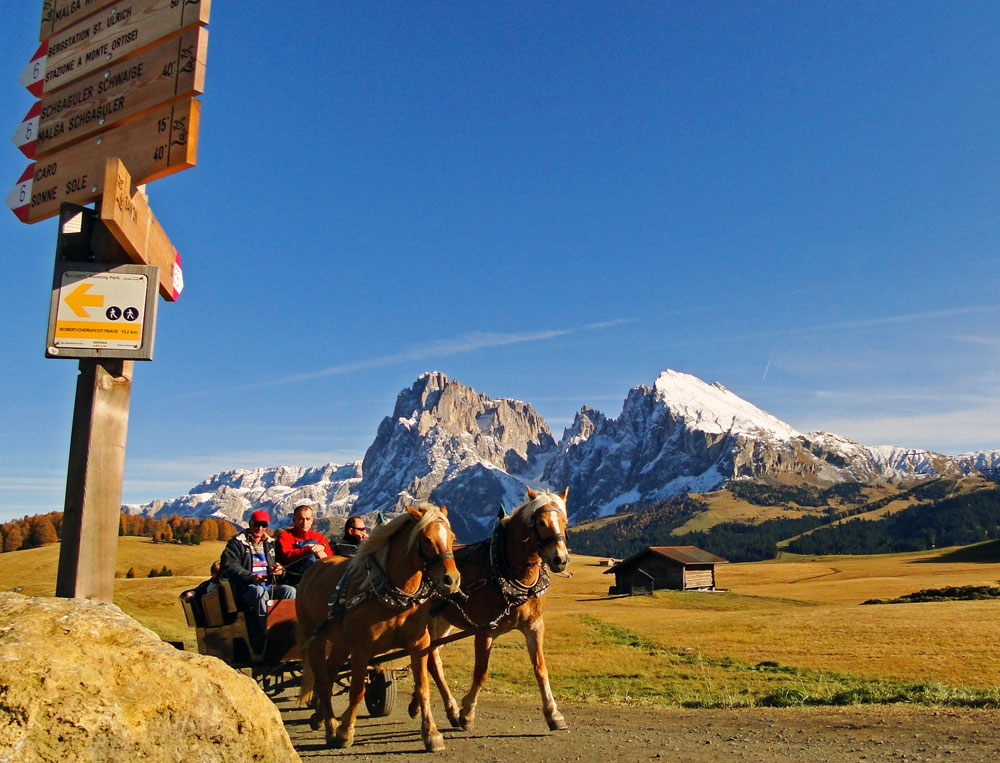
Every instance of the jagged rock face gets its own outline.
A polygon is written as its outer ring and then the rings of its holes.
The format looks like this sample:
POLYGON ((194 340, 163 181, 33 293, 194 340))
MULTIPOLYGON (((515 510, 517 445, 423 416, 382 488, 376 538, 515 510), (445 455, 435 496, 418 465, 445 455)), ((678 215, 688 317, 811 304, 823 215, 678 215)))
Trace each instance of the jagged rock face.
POLYGON ((1000 476, 1000 452, 967 454, 956 459, 926 451, 887 446, 869 447, 828 432, 802 433, 717 384, 708 384, 690 375, 667 370, 651 386, 639 386, 629 391, 617 420, 584 406, 557 446, 544 420, 526 402, 490 398, 437 372, 424 374, 409 388, 400 392, 392 415, 384 419, 362 462, 308 469, 296 467, 229 471, 213 476, 181 498, 124 509, 148 514, 221 515, 241 524, 255 508, 267 509, 277 523, 288 523, 291 510, 300 503, 311 503, 319 517, 399 511, 403 504, 426 500, 450 506, 450 517, 461 543, 476 540, 488 533, 501 502, 510 510, 524 500, 525 484, 571 491, 569 507, 571 521, 612 513, 622 504, 658 500, 682 493, 709 491, 732 479, 771 480, 825 486, 844 481, 877 482, 927 476, 958 476, 979 471, 1000 476))
MULTIPOLYGON (((527 404, 515 400, 490 398, 436 372, 422 375, 412 387, 399 393, 393 415, 384 419, 362 463, 363 477, 353 511, 398 510, 403 504, 426 500, 449 503, 462 515, 468 528, 479 527, 479 535, 497 510, 499 502, 513 493, 524 495, 523 481, 538 471, 538 456, 556 449, 555 441, 543 419, 527 404), (454 481, 456 486, 442 487, 454 481)), ((453 512, 452 524, 456 524, 457 512, 453 512)))
POLYGON ((15 593, 0 593, 0 754, 0 759, 23 761, 87 761, 115 763, 122 761, 299 761, 275 706, 252 680, 216 659, 176 650, 112 605, 80 600, 25 597, 15 593))
POLYGON ((1000 449, 994 450, 962 454, 956 457, 959 468, 966 474, 979 472, 995 479, 1000 478, 1000 449))
POLYGON ((924 475, 958 475, 959 469, 953 460, 939 454, 891 447, 867 447, 838 436, 815 432, 804 435, 717 384, 709 385, 694 377, 669 370, 660 375, 653 388, 642 386, 630 390, 619 418, 612 420, 589 408, 582 409, 562 439, 560 455, 549 462, 542 479, 549 485, 570 484, 573 501, 572 517, 576 520, 611 513, 621 503, 658 500, 684 492, 700 492, 717 488, 728 479, 794 480, 822 487, 845 481, 876 481, 924 475))

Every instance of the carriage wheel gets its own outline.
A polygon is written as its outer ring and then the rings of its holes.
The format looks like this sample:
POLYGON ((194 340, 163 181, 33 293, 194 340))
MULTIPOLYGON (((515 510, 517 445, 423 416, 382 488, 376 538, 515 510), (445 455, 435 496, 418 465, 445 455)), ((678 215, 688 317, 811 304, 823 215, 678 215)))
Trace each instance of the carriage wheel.
POLYGON ((366 707, 372 717, 382 717, 387 716, 392 712, 396 698, 396 686, 391 674, 381 671, 370 671, 364 698, 366 707))

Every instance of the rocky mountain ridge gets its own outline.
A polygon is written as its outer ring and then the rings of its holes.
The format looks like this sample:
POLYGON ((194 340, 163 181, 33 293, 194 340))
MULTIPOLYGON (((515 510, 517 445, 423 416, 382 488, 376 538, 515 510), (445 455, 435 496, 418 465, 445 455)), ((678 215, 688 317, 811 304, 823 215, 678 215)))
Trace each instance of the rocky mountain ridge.
POLYGON ((804 434, 717 384, 708 384, 692 376, 667 369, 649 386, 637 386, 628 393, 619 417, 612 419, 585 405, 557 443, 543 418, 527 402, 490 398, 438 372, 425 373, 399 393, 392 415, 384 418, 363 460, 352 464, 226 471, 210 477, 180 498, 123 508, 143 514, 222 515, 241 523, 254 509, 265 508, 280 522, 300 503, 311 503, 320 517, 398 511, 404 503, 426 500, 447 506, 459 540, 472 541, 486 534, 501 504, 511 509, 523 500, 526 485, 569 489, 571 521, 611 514, 623 504, 658 500, 683 493, 713 491, 728 480, 750 479, 827 486, 841 482, 881 482, 982 472, 995 475, 1000 469, 1000 450, 952 457, 927 451, 886 446, 866 446, 834 434, 819 432, 804 434))

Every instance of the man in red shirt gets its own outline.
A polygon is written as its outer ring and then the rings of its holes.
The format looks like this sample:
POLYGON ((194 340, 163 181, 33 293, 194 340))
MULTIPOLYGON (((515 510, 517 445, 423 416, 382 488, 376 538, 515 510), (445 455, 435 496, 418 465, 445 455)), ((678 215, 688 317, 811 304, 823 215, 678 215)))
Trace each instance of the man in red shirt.
POLYGON ((300 505, 293 510, 293 526, 277 536, 276 556, 290 574, 299 579, 310 565, 321 559, 328 558, 333 555, 330 545, 324 536, 311 530, 313 519, 313 511, 310 505, 300 505))

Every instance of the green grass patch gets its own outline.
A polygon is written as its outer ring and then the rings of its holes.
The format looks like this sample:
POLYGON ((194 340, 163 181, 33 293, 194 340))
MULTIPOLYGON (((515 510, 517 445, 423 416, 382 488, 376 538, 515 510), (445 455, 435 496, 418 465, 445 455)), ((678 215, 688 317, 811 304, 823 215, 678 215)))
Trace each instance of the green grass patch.
POLYGON ((771 661, 748 665, 729 657, 708 657, 693 649, 673 647, 589 615, 578 615, 574 618, 580 625, 581 651, 596 650, 617 669, 589 672, 582 668, 568 674, 560 673, 557 685, 560 694, 575 701, 596 701, 622 704, 714 709, 725 708, 827 706, 904 703, 932 706, 979 708, 1000 708, 1000 688, 983 689, 950 687, 936 682, 901 682, 866 679, 847 674, 801 669, 771 661))

